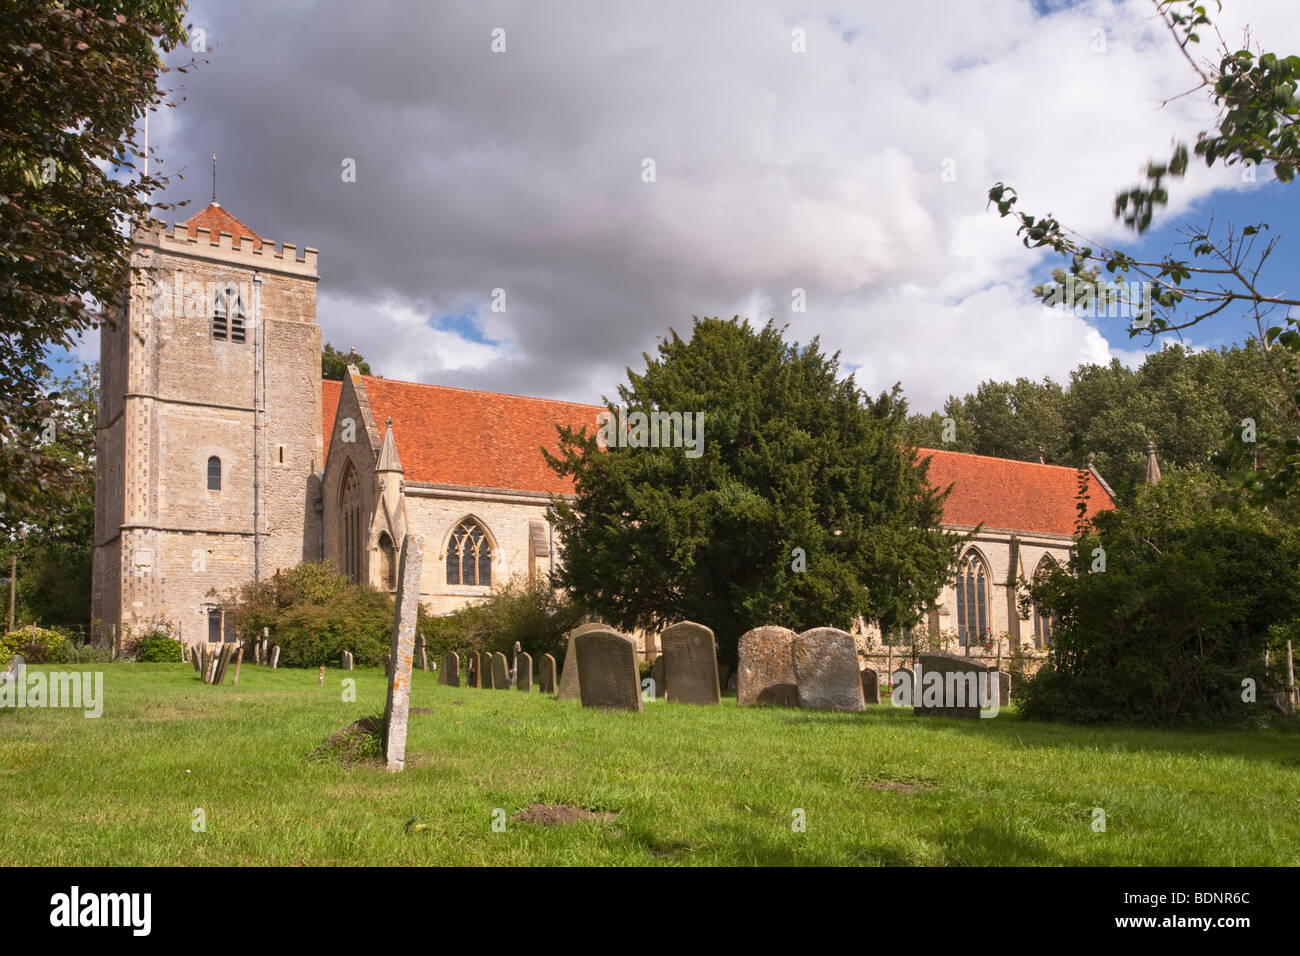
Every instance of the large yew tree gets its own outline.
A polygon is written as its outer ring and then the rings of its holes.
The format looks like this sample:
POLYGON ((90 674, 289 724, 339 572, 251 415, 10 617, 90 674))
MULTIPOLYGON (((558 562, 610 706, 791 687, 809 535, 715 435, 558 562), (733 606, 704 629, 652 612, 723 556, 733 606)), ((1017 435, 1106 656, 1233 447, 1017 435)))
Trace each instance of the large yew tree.
POLYGON ((909 625, 938 596, 960 541, 940 529, 943 497, 926 480, 927 463, 905 445, 906 409, 897 389, 871 400, 839 370, 838 355, 823 355, 815 338, 807 347, 788 342, 772 323, 756 331, 746 320, 696 319, 689 341, 671 331, 640 374, 628 369, 629 385, 619 387, 619 403, 605 402, 611 412, 680 412, 684 417, 703 413, 703 441, 697 458, 680 447, 632 447, 620 440, 598 448, 596 428, 562 429, 558 454, 546 454, 551 467, 574 481, 576 501, 556 501, 552 512, 565 550, 557 584, 568 588, 600 618, 624 629, 656 629, 685 618, 713 627, 723 656, 734 661, 739 636, 757 625, 778 624, 801 630, 816 626, 850 627, 858 616, 890 626, 909 625))
POLYGON ((53 346, 72 347, 79 336, 105 318, 101 307, 117 305, 129 260, 129 240, 124 227, 150 212, 149 192, 167 180, 138 174, 138 122, 163 99, 157 81, 165 68, 160 54, 185 40, 182 0, 113 0, 58 3, 47 0, 0 0, 0 509, 38 523, 48 518, 51 496, 65 497, 70 482, 59 455, 49 453, 49 422, 58 421, 46 353, 53 346))

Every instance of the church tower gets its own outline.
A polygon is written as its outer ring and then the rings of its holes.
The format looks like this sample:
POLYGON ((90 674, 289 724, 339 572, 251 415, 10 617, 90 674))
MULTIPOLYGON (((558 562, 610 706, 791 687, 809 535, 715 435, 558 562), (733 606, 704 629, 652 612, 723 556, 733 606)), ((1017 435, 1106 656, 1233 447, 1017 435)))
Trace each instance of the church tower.
POLYGON ((115 326, 101 329, 101 387, 97 453, 96 509, 92 616, 105 625, 121 625, 123 631, 157 616, 178 624, 186 644, 233 638, 220 601, 229 590, 317 554, 317 521, 309 506, 315 471, 322 466, 321 405, 321 334, 316 318, 317 250, 308 247, 298 259, 294 245, 263 239, 214 201, 187 221, 169 230, 156 220, 133 232, 132 270, 115 326))

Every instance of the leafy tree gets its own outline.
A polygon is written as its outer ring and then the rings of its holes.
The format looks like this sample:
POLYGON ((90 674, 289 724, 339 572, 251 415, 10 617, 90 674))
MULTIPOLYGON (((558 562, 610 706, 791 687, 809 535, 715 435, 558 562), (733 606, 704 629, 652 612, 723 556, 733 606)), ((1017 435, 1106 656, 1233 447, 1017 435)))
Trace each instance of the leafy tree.
POLYGON ((335 349, 330 343, 326 343, 322 352, 322 377, 327 380, 342 381, 346 376, 348 364, 356 364, 362 375, 372 375, 371 369, 367 361, 353 349, 348 353, 343 353, 335 349))
POLYGON ((1294 633, 1300 606, 1300 534, 1264 508, 1229 505, 1229 484, 1202 472, 1171 469, 1157 485, 1144 485, 1131 505, 1097 515, 1068 569, 1058 569, 1028 589, 1032 601, 1055 618, 1050 663, 1027 688, 1022 711, 1034 719, 1151 724, 1241 718, 1262 713, 1272 688, 1264 667, 1264 652, 1272 636, 1294 633), (1257 703, 1243 702, 1243 681, 1249 678, 1257 682, 1257 703), (1105 549, 1105 570, 1093 570, 1097 547, 1105 549))
POLYGON ((850 377, 839 379, 838 355, 825 356, 816 340, 804 347, 786 342, 772 322, 757 331, 744 321, 696 318, 689 341, 672 331, 640 374, 628 369, 629 384, 618 389, 630 425, 637 426, 632 412, 680 413, 685 422, 703 416, 698 457, 687 447, 634 447, 617 436, 602 453, 594 431, 561 428, 558 454, 545 453, 553 470, 574 480, 575 502, 555 501, 552 513, 563 541, 565 560, 556 578, 596 615, 622 628, 656 629, 686 617, 714 628, 722 655, 734 660, 739 635, 760 624, 851 627, 858 616, 890 626, 910 625, 939 593, 961 540, 940 530, 943 494, 928 487, 927 468, 905 444, 906 407, 897 390, 867 400, 850 377))
POLYGON ((94 524, 94 497, 95 430, 98 419, 98 365, 81 365, 64 380, 54 380, 48 373, 42 386, 52 397, 39 437, 44 457, 58 463, 64 474, 58 494, 51 492, 42 497, 39 510, 26 506, 17 512, 0 506, 0 530, 7 538, 0 546, 0 561, 7 571, 10 556, 18 558, 18 620, 61 625, 83 631, 89 630, 94 524))
POLYGON ((120 302, 123 277, 129 269, 130 238, 120 226, 145 218, 152 208, 167 209, 169 204, 152 204, 148 193, 166 184, 166 178, 135 176, 136 122, 164 99, 156 84, 165 68, 159 55, 185 40, 181 0, 107 0, 68 5, 50 0, 0 0, 0 181, 0 505, 12 515, 41 509, 48 493, 67 486, 62 464, 37 439, 56 402, 42 389, 49 372, 45 356, 50 345, 71 348, 78 336, 106 318, 100 307, 120 302))
MULTIPOLYGON (((1242 225, 1209 223, 1181 230, 1189 257, 1169 251, 1158 257, 1142 257, 1117 248, 1095 247, 1049 214, 1040 218, 1014 209, 1019 197, 1011 186, 997 182, 987 194, 1001 216, 1015 218, 1026 248, 1048 248, 1070 260, 1068 269, 1055 269, 1053 281, 1034 290, 1045 302, 1098 305, 1110 298, 1128 307, 1135 318, 1129 334, 1153 336, 1188 328, 1235 305, 1255 320, 1268 369, 1280 388, 1282 418, 1277 429, 1261 433, 1249 449, 1239 444, 1223 461, 1235 468, 1237 480, 1261 501, 1285 496, 1300 484, 1300 320, 1289 313, 1300 299, 1261 287, 1260 274, 1279 242, 1265 223, 1242 225)), ((1203 30, 1213 26, 1202 0, 1156 0, 1155 6, 1198 81, 1190 92, 1203 92, 1219 110, 1217 127, 1200 132, 1193 147, 1177 142, 1169 160, 1148 162, 1146 183, 1117 193, 1113 215, 1140 236, 1150 227, 1156 209, 1168 203, 1168 179, 1184 177, 1192 154, 1212 164, 1259 166, 1267 164, 1280 183, 1291 183, 1300 160, 1299 96, 1300 57, 1220 45, 1217 62, 1200 62, 1192 55, 1203 30)))

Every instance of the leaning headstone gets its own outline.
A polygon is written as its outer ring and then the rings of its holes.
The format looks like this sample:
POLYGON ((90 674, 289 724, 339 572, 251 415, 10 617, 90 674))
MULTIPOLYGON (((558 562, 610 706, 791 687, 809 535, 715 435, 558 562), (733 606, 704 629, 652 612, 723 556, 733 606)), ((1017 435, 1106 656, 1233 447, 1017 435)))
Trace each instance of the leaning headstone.
POLYGON ((715 639, 711 628, 689 621, 684 621, 671 625, 660 634, 663 650, 664 672, 668 685, 672 686, 671 699, 678 703, 708 705, 720 703, 720 689, 715 639))
POLYGON ((190 645, 190 657, 196 673, 201 673, 201 659, 199 649, 197 645, 190 645))
POLYGON ((913 693, 913 712, 918 715, 978 718, 980 714, 980 677, 996 669, 991 666, 983 665, 970 658, 938 653, 920 654, 918 672, 913 693))
POLYGON ((229 663, 233 656, 235 645, 234 643, 227 643, 222 646, 218 656, 213 683, 217 685, 223 685, 229 663))
POLYGON ((657 697, 667 697, 667 687, 665 677, 665 663, 662 653, 652 664, 650 672, 650 678, 653 682, 655 693, 657 697))
POLYGON ((510 685, 509 674, 509 663, 503 652, 495 652, 492 656, 492 685, 494 689, 509 689, 510 685))
POLYGON ((793 707, 800 706, 792 660, 791 649, 796 633, 789 629, 778 626, 763 626, 746 632, 739 640, 739 661, 737 673, 737 702, 739 706, 774 705, 793 707))
POLYGON ((584 707, 620 709, 643 711, 635 642, 630 638, 604 627, 600 627, 577 636, 575 641, 581 701, 584 707))
POLYGON ((533 664, 531 655, 526 652, 520 652, 517 659, 516 689, 531 693, 532 685, 532 668, 533 664))
POLYGON ((468 657, 467 687, 478 688, 482 686, 482 665, 480 652, 476 651, 470 651, 468 657))
POLYGON ((280 655, 280 645, 276 645, 272 647, 270 655, 270 667, 274 669, 278 668, 278 662, 280 655))
POLYGON ((460 686, 460 668, 459 655, 455 652, 450 652, 444 655, 442 671, 439 677, 439 683, 448 686, 460 686))
POLYGON ((856 646, 853 636, 836 628, 812 628, 797 636, 792 643, 792 657, 795 674, 799 706, 804 709, 849 712, 865 710, 856 646))
POLYGON ((871 667, 867 666, 860 673, 861 686, 864 700, 867 705, 876 705, 880 704, 879 674, 871 667))
POLYGON ((556 663, 554 657, 548 653, 542 655, 539 667, 539 692, 546 694, 554 694, 556 690, 556 663))
POLYGON ((584 634, 598 630, 608 630, 604 625, 597 623, 587 623, 574 629, 568 633, 567 649, 560 680, 557 698, 562 699, 579 699, 581 695, 580 690, 580 677, 576 649, 576 638, 584 634))
POLYGON ((396 601, 393 634, 389 657, 391 674, 385 707, 383 740, 387 770, 400 771, 404 767, 411 681, 419 600, 423 538, 406 533, 403 538, 399 560, 398 575, 399 586, 396 601))

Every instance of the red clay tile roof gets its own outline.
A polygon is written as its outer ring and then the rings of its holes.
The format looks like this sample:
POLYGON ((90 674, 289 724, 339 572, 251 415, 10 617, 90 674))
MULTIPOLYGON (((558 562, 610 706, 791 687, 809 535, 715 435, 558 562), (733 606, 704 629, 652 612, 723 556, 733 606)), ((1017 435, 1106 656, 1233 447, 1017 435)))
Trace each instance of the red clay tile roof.
MULTIPOLYGON (((540 448, 558 448, 557 424, 596 430, 596 414, 605 408, 559 401, 405 382, 361 376, 381 438, 387 417, 393 418, 394 437, 406 480, 411 481, 563 494, 572 493, 571 480, 556 475, 546 464, 540 448)), ((323 383, 323 405, 337 407, 341 383, 323 383)), ((327 446, 333 428, 334 410, 323 415, 327 446)))
MULTIPOLYGON (((1077 512, 1078 472, 1073 468, 929 449, 918 449, 921 458, 932 457, 928 474, 930 486, 942 489, 952 484, 953 488, 944 508, 944 523, 971 527, 982 523, 988 528, 1070 535, 1074 534, 1077 512)), ((1111 496, 1089 475, 1088 515, 1115 508, 1111 496)))
MULTIPOLYGON (((546 465, 538 447, 556 448, 555 423, 595 429, 595 416, 603 407, 365 377, 361 378, 382 438, 385 417, 393 417, 395 437, 407 480, 554 493, 571 493, 572 483, 555 475, 546 465)), ((944 518, 947 524, 1068 535, 1074 533, 1078 474, 1073 468, 920 448, 921 456, 930 456, 929 482, 935 487, 955 486, 946 504, 944 518)), ((326 460, 343 383, 322 381, 322 423, 326 460)), ((1090 478, 1089 515, 1115 507, 1108 493, 1090 478)))
POLYGON ((322 380, 322 423, 324 443, 322 460, 318 467, 323 471, 328 458, 329 447, 332 436, 337 410, 342 388, 342 381, 322 380))
POLYGON ((212 244, 218 242, 220 232, 230 233, 233 241, 237 241, 242 237, 252 240, 252 248, 261 249, 262 239, 246 225, 228 212, 216 202, 211 202, 184 223, 186 231, 190 237, 197 237, 197 228, 204 228, 209 230, 212 244))

